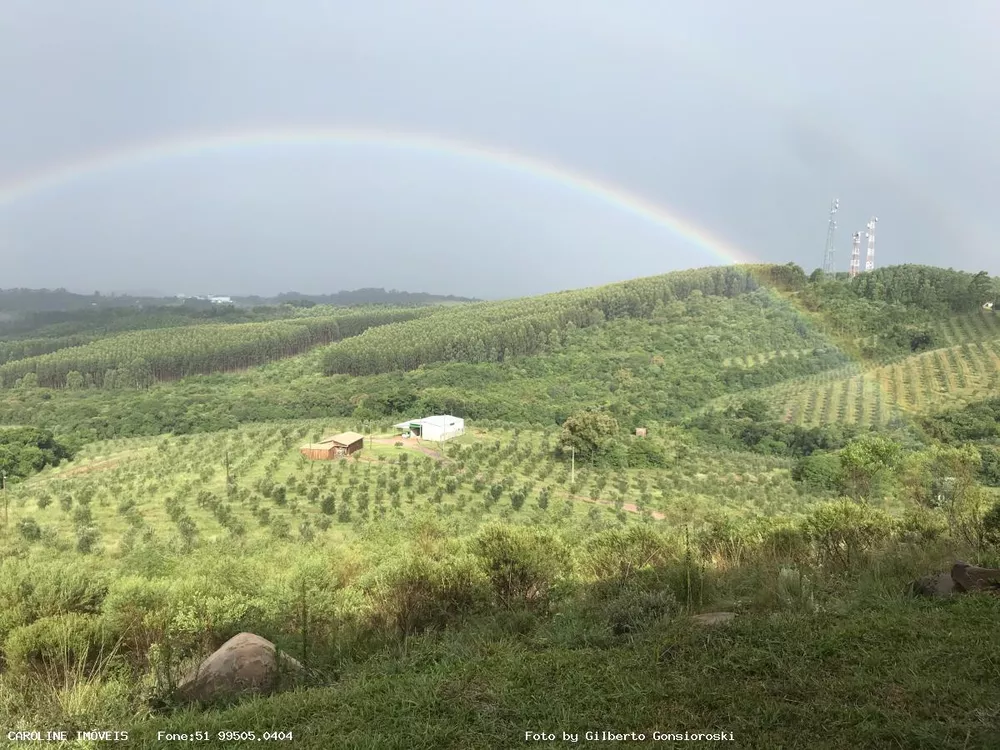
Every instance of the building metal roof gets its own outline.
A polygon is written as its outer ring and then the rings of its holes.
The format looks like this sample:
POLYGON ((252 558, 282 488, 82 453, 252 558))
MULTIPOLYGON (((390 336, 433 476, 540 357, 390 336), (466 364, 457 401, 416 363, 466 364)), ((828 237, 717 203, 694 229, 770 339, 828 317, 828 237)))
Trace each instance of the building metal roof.
POLYGON ((323 439, 322 444, 334 444, 346 446, 364 439, 364 435, 354 432, 349 431, 342 433, 323 439))
POLYGON ((442 425, 451 426, 465 422, 460 418, 449 415, 436 415, 434 416, 410 420, 394 425, 394 427, 405 429, 415 424, 423 426, 428 426, 441 427, 442 425))

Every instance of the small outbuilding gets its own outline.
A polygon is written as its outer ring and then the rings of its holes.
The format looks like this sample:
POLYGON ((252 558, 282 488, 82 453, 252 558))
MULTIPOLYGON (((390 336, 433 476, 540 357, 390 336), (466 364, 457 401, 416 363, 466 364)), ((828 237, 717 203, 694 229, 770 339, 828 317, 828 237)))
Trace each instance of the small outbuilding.
POLYGON ((638 437, 647 437, 647 428, 643 427, 639 427, 635 429, 635 435, 638 437))
POLYGON ((310 460, 329 460, 334 458, 334 449, 332 445, 324 442, 314 443, 306 444, 300 447, 300 453, 306 458, 310 460))
POLYGON ((364 436, 355 432, 346 432, 324 439, 318 443, 306 444, 299 449, 303 456, 311 460, 331 460, 343 456, 352 455, 363 448, 364 436))
POLYGON ((408 421, 394 425, 396 429, 409 433, 418 438, 434 441, 448 440, 464 434, 464 420, 450 415, 437 415, 408 421))

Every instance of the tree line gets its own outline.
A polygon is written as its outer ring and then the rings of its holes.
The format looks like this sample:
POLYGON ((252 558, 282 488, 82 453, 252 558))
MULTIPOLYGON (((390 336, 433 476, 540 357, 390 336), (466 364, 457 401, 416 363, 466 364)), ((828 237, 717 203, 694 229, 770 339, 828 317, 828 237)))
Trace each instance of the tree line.
POLYGON ((412 370, 433 362, 456 361, 472 363, 503 362, 512 357, 534 354, 543 350, 553 333, 562 329, 590 327, 619 318, 650 318, 658 307, 675 300, 683 300, 696 291, 704 295, 735 297, 759 288, 764 267, 730 266, 699 269, 640 279, 594 288, 502 302, 479 303, 444 309, 432 316, 368 331, 362 336, 334 344, 324 353, 323 364, 325 374, 363 375, 412 370))
POLYGON ((333 317, 299 318, 273 322, 224 325, 203 325, 130 332, 94 341, 90 343, 0 365, 0 386, 11 387, 15 385, 78 389, 90 387, 107 388, 145 388, 159 381, 176 379, 191 375, 238 370, 293 356, 316 346, 359 334, 371 327, 414 318, 423 313, 415 309, 386 309, 366 311, 333 317))
POLYGON ((7 481, 14 481, 31 475, 47 466, 54 466, 65 460, 71 460, 74 454, 74 447, 56 440, 51 431, 32 427, 0 428, 0 472, 6 475, 7 481))
POLYGON ((910 264, 905 264, 878 269, 855 277, 851 283, 851 290, 861 298, 898 304, 911 305, 933 311, 970 312, 997 298, 997 288, 985 270, 974 274, 957 270, 910 264))

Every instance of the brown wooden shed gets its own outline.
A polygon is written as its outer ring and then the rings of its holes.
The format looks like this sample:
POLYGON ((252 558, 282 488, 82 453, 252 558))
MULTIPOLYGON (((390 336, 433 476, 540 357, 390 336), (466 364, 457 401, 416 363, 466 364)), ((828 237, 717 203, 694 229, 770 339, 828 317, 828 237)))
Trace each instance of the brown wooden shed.
POLYGON ((334 446, 328 443, 323 442, 319 443, 313 443, 304 445, 299 448, 302 455, 311 460, 329 460, 335 458, 334 450, 334 446))
POLYGON ((300 451, 308 460, 331 460, 343 456, 350 455, 362 449, 364 439, 363 435, 353 432, 345 432, 322 440, 318 443, 307 444, 300 447, 300 451))
POLYGON ((334 452, 334 456, 350 455, 363 449, 364 436, 355 432, 345 432, 322 441, 331 445, 334 452))

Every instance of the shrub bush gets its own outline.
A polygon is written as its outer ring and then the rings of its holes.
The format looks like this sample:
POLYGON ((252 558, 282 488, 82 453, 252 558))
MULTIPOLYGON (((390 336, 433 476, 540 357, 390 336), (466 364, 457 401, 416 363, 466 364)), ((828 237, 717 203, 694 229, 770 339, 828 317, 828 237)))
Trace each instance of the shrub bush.
POLYGON ((22 538, 29 542, 38 541, 42 535, 40 527, 33 517, 27 517, 20 520, 17 525, 18 532, 22 538))
POLYGON ((666 466, 666 456, 664 450, 655 443, 646 438, 634 438, 629 445, 627 455, 628 467, 639 468, 654 467, 659 468, 666 466))
POLYGON ((628 582, 644 569, 665 564, 671 556, 671 551, 667 540, 662 534, 647 526, 636 526, 626 530, 614 529, 601 532, 591 539, 582 560, 584 569, 598 580, 610 581, 622 585, 628 582))
POLYGON ((1000 502, 997 502, 984 516, 982 522, 985 542, 997 548, 1000 548, 1000 502))
POLYGON ((569 568, 569 556, 561 541, 551 534, 537 530, 496 524, 491 524, 480 531, 472 540, 472 549, 484 568, 497 601, 507 608, 545 601, 551 587, 569 568))
POLYGON ((32 619, 76 612, 87 614, 98 613, 107 592, 107 571, 98 568, 94 562, 79 561, 73 564, 54 562, 30 564, 11 559, 0 570, 0 608, 12 607, 19 603, 26 607, 32 619))
POLYGON ((151 644, 163 639, 169 619, 168 607, 169 597, 169 582, 137 576, 127 576, 114 581, 110 587, 102 609, 105 620, 113 630, 121 635, 124 648, 135 653, 144 655, 151 644))
POLYGON ((28 625, 12 629, 5 642, 4 653, 8 667, 13 670, 40 669, 50 670, 90 666, 106 655, 115 642, 108 627, 99 616, 76 613, 69 613, 42 618, 28 625))
POLYGON ((822 563, 836 568, 849 569, 856 567, 891 536, 893 521, 885 512, 860 503, 844 500, 822 504, 813 511, 806 521, 806 527, 817 548, 817 552, 822 563))
POLYGON ((934 541, 944 537, 948 532, 947 518, 942 513, 923 507, 917 507, 908 511, 900 518, 896 520, 895 531, 901 542, 918 544, 934 541))
POLYGON ((444 627, 462 614, 472 612, 488 601, 489 591, 486 578, 473 559, 465 556, 450 556, 442 561, 432 560, 420 554, 411 554, 389 564, 379 571, 374 581, 367 587, 372 601, 374 618, 377 623, 402 635, 408 635, 434 627, 444 627))
POLYGON ((799 459, 792 470, 792 479, 802 483, 806 488, 825 492, 838 490, 841 482, 841 464, 839 455, 832 453, 815 453, 799 459))
POLYGON ((667 619, 679 609, 676 600, 671 590, 663 588, 648 589, 632 585, 622 587, 616 586, 610 588, 602 587, 598 596, 597 612, 600 618, 615 635, 633 634, 648 626, 667 619))
POLYGON ((995 487, 1000 487, 1000 447, 990 446, 979 446, 979 450, 981 457, 981 465, 979 469, 979 477, 984 484, 995 487))

